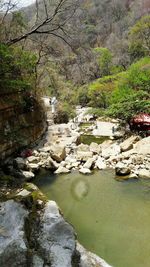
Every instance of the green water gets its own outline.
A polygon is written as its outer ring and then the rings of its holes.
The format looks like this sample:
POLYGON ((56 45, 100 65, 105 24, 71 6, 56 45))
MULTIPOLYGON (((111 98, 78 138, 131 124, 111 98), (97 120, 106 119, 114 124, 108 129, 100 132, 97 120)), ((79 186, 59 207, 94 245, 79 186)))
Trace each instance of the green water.
POLYGON ((100 144, 109 139, 108 137, 104 136, 96 137, 96 136, 84 134, 85 135, 81 135, 80 137, 80 141, 81 143, 90 145, 93 141, 94 142, 98 144, 100 144))
POLYGON ((115 267, 150 267, 150 185, 148 181, 134 181, 118 182, 114 179, 112 171, 106 171, 97 172, 93 175, 85 176, 78 173, 73 173, 57 176, 44 173, 37 177, 35 182, 43 192, 47 195, 49 199, 55 200, 63 211, 65 218, 71 223, 72 223, 78 235, 78 240, 88 249, 99 255, 103 258, 110 264, 115 267))

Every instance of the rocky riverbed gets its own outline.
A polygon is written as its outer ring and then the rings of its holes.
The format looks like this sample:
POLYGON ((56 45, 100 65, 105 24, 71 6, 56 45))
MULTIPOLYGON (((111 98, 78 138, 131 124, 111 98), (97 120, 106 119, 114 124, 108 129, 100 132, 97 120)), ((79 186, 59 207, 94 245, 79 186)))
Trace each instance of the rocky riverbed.
MULTIPOLYGON (((54 201, 47 201, 44 196, 40 193, 36 187, 27 184, 17 189, 9 190, 5 186, 1 191, 0 218, 0 257, 1 267, 8 266, 16 267, 21 266, 46 267, 50 266, 55 267, 77 267, 110 266, 94 254, 88 252, 77 242, 73 228, 64 219, 57 205, 54 201)), ((23 153, 12 159, 7 159, 2 166, 4 170, 15 177, 15 184, 32 180, 39 171, 43 168, 48 170, 57 174, 78 171, 86 175, 92 173, 94 169, 102 170, 107 168, 111 168, 115 169, 117 179, 121 180, 142 178, 145 179, 150 179, 150 136, 142 139, 138 136, 133 135, 125 140, 112 138, 104 141, 101 145, 93 142, 89 145, 80 143, 80 138, 81 132, 78 124, 86 117, 80 112, 76 120, 64 125, 50 125, 44 140, 35 148, 29 151, 23 151, 31 153, 23 153)), ((11 180, 6 174, 6 184, 11 180)), ((94 130, 95 125, 89 126, 94 130)), ((1 172, 1 176, 5 175, 1 172)))
POLYGON ((150 178, 150 137, 143 138, 133 135, 124 140, 107 140, 100 144, 93 142, 89 145, 80 143, 80 133, 79 128, 72 130, 72 125, 68 124, 69 125, 55 125, 52 132, 52 126, 50 127, 45 144, 32 151, 32 155, 26 158, 20 157, 15 158, 14 160, 7 163, 9 165, 10 163, 9 169, 12 169, 17 176, 22 177, 28 180, 32 179, 41 168, 46 169, 57 174, 70 172, 76 170, 84 174, 91 174, 94 169, 102 170, 108 168, 114 168, 118 179, 127 179, 150 178))

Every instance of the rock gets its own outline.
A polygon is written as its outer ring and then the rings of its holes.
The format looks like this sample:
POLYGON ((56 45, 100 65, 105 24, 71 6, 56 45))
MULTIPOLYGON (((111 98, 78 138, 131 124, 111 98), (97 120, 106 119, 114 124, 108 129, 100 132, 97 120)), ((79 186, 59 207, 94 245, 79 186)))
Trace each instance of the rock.
POLYGON ((99 154, 101 151, 101 146, 94 142, 93 141, 90 145, 90 151, 94 153, 95 154, 99 154))
POLYGON ((136 143, 134 147, 134 151, 139 154, 143 155, 147 155, 150 154, 150 136, 145 138, 144 138, 136 143))
POLYGON ((63 161, 66 157, 66 151, 64 146, 54 145, 52 146, 51 146, 50 150, 50 154, 52 158, 53 159, 57 162, 59 162, 63 161))
POLYGON ((138 175, 136 173, 132 173, 128 176, 129 178, 130 179, 138 179, 138 175))
POLYGON ((99 168, 97 169, 103 170, 101 169, 106 169, 106 167, 107 167, 105 162, 104 162, 103 158, 99 157, 98 156, 97 162, 96 160, 95 166, 99 168))
POLYGON ((39 229, 38 236, 38 249, 40 254, 44 255, 44 262, 49 263, 48 266, 57 267, 71 267, 72 265, 72 255, 74 254, 75 250, 75 238, 74 231, 71 225, 68 224, 60 214, 59 209, 55 202, 53 201, 49 201, 46 205, 44 210, 44 214, 42 215, 41 216, 40 222, 41 226, 39 229))
POLYGON ((20 203, 16 203, 14 200, 10 200, 0 204, 0 258, 0 265, 1 267, 12 266, 10 267, 26 266, 28 265, 26 256, 27 252, 26 241, 24 233, 24 227, 25 219, 28 215, 28 211, 24 209, 22 205, 20 203))
POLYGON ((33 150, 32 153, 33 156, 38 157, 39 156, 39 152, 37 150, 33 150))
POLYGON ((81 267, 112 267, 109 265, 102 259, 96 255, 90 252, 89 252, 82 246, 77 242, 77 250, 80 256, 79 265, 81 267))
POLYGON ((17 196, 26 197, 30 195, 32 193, 30 192, 25 189, 21 190, 17 195, 17 196))
POLYGON ((107 159, 111 156, 115 156, 119 155, 120 151, 120 146, 118 144, 114 144, 104 149, 102 149, 102 158, 103 156, 106 160, 107 159))
POLYGON ((127 139, 122 143, 120 145, 121 151, 124 152, 129 150, 133 148, 133 144, 135 144, 138 140, 139 142, 140 137, 138 136, 131 136, 131 137, 127 139))
POLYGON ((106 140, 101 144, 99 145, 101 150, 104 149, 108 148, 109 147, 113 144, 113 141, 111 140, 106 140))
POLYGON ((70 170, 62 166, 58 166, 60 167, 55 171, 55 174, 68 173, 70 172, 70 170))
POLYGON ((91 174, 91 173, 90 169, 82 167, 83 168, 79 169, 79 172, 83 174, 91 174))
POLYGON ((22 171, 22 174, 26 181, 27 179, 27 181, 33 179, 35 176, 33 172, 29 171, 22 171))
POLYGON ((60 164, 60 166, 64 167, 68 164, 67 163, 66 161, 62 161, 60 164))
POLYGON ((121 154, 122 158, 126 158, 127 159, 131 157, 131 155, 135 155, 138 153, 133 149, 130 150, 125 152, 121 152, 123 153, 121 154))
POLYGON ((53 171, 57 169, 59 166, 59 164, 50 157, 48 157, 44 164, 45 164, 45 168, 53 171))
POLYGON ((31 156, 27 158, 28 162, 31 163, 38 163, 40 159, 39 157, 31 156))
POLYGON ((77 151, 77 160, 83 161, 87 161, 88 159, 93 157, 93 153, 89 151, 90 152, 82 151, 77 151))
POLYGON ((138 173, 139 178, 146 179, 150 179, 150 171, 145 169, 141 169, 138 173))
POLYGON ((46 152, 44 153, 50 152, 51 148, 51 146, 47 146, 43 147, 39 149, 37 149, 41 152, 46 152))
POLYGON ((26 168, 26 160, 20 157, 18 157, 14 159, 14 166, 20 170, 25 170, 26 168))
POLYGON ((131 172, 131 171, 127 166, 126 168, 124 164, 119 162, 118 164, 117 162, 115 169, 116 175, 121 176, 125 176, 130 174, 131 172))
POLYGON ((27 166, 29 169, 30 170, 33 172, 37 172, 39 169, 39 165, 35 163, 28 163, 27 166))
POLYGON ((81 143, 81 144, 77 146, 77 153, 78 151, 85 152, 89 152, 90 150, 88 145, 81 143))
POLYGON ((49 158, 49 153, 45 152, 40 152, 39 156, 41 160, 42 159, 47 159, 48 156, 49 158))
POLYGON ((42 259, 37 255, 33 255, 32 264, 33 267, 43 267, 44 265, 44 260, 42 259))
POLYGON ((94 163, 94 159, 93 158, 89 158, 83 166, 83 168, 91 169, 94 163))
POLYGON ((144 156, 142 155, 133 155, 130 157, 133 164, 136 165, 143 164, 144 160, 144 156))

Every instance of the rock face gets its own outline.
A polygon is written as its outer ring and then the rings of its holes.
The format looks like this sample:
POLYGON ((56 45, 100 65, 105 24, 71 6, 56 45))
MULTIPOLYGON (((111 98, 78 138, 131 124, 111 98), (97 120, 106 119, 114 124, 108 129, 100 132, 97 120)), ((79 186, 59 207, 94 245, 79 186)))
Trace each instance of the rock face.
POLYGON ((1 90, 0 95, 0 107, 1 117, 0 126, 1 130, 0 143, 0 161, 11 155, 16 151, 23 146, 29 147, 31 144, 35 144, 41 137, 45 132, 47 127, 46 122, 46 117, 45 112, 41 104, 34 97, 34 104, 32 103, 30 109, 23 109, 23 103, 27 104, 31 102, 30 97, 25 99, 25 95, 23 91, 21 92, 21 88, 16 88, 14 92, 11 87, 11 89, 5 88, 5 91, 1 90))
POLYGON ((0 210, 0 266, 3 267, 9 266, 14 267, 22 266, 23 267, 27 266, 27 257, 26 259, 27 248, 25 240, 24 225, 24 221, 28 214, 28 211, 24 209, 21 205, 12 200, 3 203, 1 203, 0 210))
POLYGON ((40 229, 38 240, 40 254, 42 252, 45 256, 45 261, 51 265, 49 266, 56 267, 68 267, 72 266, 71 262, 75 249, 75 240, 74 231, 72 227, 66 222, 60 214, 59 210, 55 202, 53 201, 49 201, 46 205, 45 210, 44 208, 44 213, 41 218, 41 226, 42 224, 41 231, 40 229))
POLYGON ((80 245, 76 242, 76 235, 72 226, 65 221, 57 205, 54 201, 46 201, 44 197, 37 189, 37 187, 31 184, 27 184, 25 189, 20 189, 20 192, 16 191, 16 193, 13 191, 14 200, 8 200, 4 202, 0 202, 0 267, 30 267, 28 266, 37 267, 82 267, 110 267, 109 265, 97 256, 87 251, 80 245))

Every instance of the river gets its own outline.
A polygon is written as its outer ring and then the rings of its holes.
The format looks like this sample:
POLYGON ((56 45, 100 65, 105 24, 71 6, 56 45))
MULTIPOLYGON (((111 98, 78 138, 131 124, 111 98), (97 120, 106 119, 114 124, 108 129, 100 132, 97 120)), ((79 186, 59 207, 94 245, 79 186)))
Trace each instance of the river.
POLYGON ((77 233, 79 242, 89 250, 95 253, 106 260, 110 264, 115 267, 150 267, 150 185, 149 181, 131 181, 119 182, 114 179, 114 174, 112 170, 106 170, 104 171, 96 171, 93 175, 87 176, 82 175, 77 172, 58 176, 47 172, 43 172, 36 178, 35 182, 44 194, 46 194, 48 198, 56 201, 60 207, 64 214, 64 216, 74 227, 77 233))

